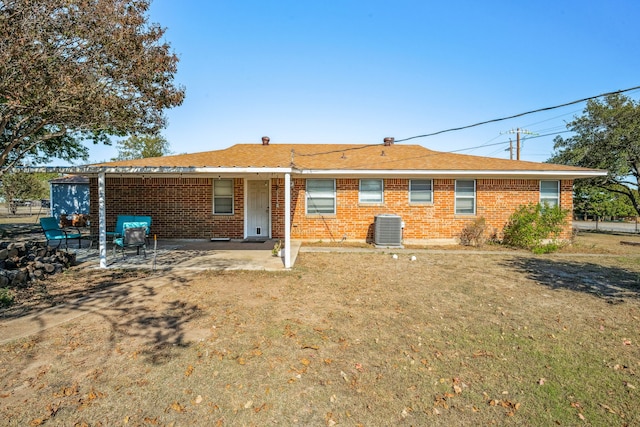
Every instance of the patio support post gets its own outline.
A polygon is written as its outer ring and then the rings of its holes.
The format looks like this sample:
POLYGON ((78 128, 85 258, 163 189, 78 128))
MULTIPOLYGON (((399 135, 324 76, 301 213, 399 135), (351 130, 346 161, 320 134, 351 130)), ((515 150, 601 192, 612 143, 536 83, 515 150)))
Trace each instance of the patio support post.
POLYGON ((107 268, 106 251, 106 211, 105 204, 106 206, 105 197, 105 172, 98 172, 98 203, 99 207, 98 218, 99 247, 99 256, 100 268, 107 268))
POLYGON ((291 221, 291 178, 290 173, 285 173, 284 180, 284 193, 285 197, 284 216, 284 232, 285 236, 284 257, 284 265, 286 269, 291 268, 291 247, 290 243, 291 241, 290 237, 291 221))

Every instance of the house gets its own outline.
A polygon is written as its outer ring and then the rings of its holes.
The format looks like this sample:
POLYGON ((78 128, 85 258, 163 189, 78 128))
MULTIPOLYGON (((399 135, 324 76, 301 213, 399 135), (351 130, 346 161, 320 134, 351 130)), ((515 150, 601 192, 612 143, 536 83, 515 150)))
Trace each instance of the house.
POLYGON ((49 181, 50 187, 51 215, 60 221, 62 215, 71 216, 75 214, 89 214, 90 200, 90 182, 88 177, 76 175, 69 175, 57 178, 49 181))
MULTIPOLYGON (((82 167, 81 171, 90 177, 90 200, 100 200, 99 194, 104 191, 104 222, 99 221, 101 205, 91 204, 92 227, 102 223, 108 229, 113 228, 118 214, 152 215, 152 233, 162 238, 186 238, 195 239, 228 238, 232 239, 271 238, 336 241, 345 240, 372 241, 376 215, 393 214, 401 217, 403 242, 453 242, 465 226, 477 218, 483 217, 489 227, 499 232, 518 205, 543 201, 572 210, 572 187, 575 179, 606 175, 604 171, 561 165, 499 159, 434 151, 419 145, 400 144, 387 137, 382 144, 359 145, 339 144, 272 144, 266 136, 259 144, 238 144, 222 150, 98 164, 82 167)), ((564 236, 569 238, 571 227, 569 217, 564 236)))
MULTIPOLYGON (((105 244, 105 230, 113 228, 119 214, 153 216, 152 233, 162 238, 216 239, 279 238, 285 241, 285 268, 290 266, 289 239, 336 241, 344 240, 369 241, 373 239, 375 218, 384 214, 394 214, 402 220, 402 238, 404 242, 454 242, 463 227, 482 216, 493 231, 500 232, 515 209, 522 204, 545 202, 571 210, 573 180, 605 175, 606 171, 552 164, 509 160, 433 151, 422 146, 396 143, 389 137, 379 144, 273 144, 264 136, 262 143, 234 145, 221 150, 65 168, 66 173, 80 173, 90 177, 90 199, 99 202, 90 204, 91 226, 105 244)), ((568 238, 571 232, 570 216, 563 235, 568 238)), ((106 267, 106 258, 100 264, 106 267)))

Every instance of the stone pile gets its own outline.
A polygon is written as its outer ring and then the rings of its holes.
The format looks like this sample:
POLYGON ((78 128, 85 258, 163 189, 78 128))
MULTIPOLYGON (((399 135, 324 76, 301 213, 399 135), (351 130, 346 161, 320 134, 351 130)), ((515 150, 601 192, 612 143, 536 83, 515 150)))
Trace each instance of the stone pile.
POLYGON ((60 272, 75 264, 76 260, 76 255, 61 249, 47 247, 43 242, 28 242, 12 243, 2 242, 0 245, 0 287, 13 287, 24 286, 27 282, 45 279, 46 277, 60 272))

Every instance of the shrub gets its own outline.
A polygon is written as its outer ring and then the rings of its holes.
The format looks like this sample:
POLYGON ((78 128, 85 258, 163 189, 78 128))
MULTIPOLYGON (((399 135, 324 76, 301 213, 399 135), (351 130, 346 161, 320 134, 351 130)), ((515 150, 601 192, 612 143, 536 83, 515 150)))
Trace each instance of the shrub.
POLYGON ((483 245, 486 240, 485 236, 486 224, 485 217, 481 217, 466 225, 462 230, 459 237, 460 239, 460 244, 467 246, 474 246, 478 247, 483 245))
POLYGON ((12 305, 14 300, 14 296, 12 292, 7 288, 0 288, 0 307, 4 307, 12 305))
POLYGON ((508 222, 503 231, 503 243, 510 246, 527 249, 531 250, 536 253, 550 253, 560 248, 556 240, 566 222, 568 211, 562 209, 558 206, 551 207, 547 205, 544 206, 538 203, 520 206, 510 217, 508 222))

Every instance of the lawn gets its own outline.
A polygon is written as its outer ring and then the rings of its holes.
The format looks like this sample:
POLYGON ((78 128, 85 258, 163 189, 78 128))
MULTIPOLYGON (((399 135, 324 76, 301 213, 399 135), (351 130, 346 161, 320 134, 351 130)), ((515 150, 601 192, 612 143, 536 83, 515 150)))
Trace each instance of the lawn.
POLYGON ((43 286, 41 301, 58 302, 66 286, 81 283, 90 288, 128 281, 140 282, 137 295, 114 294, 114 305, 33 336, 0 346, 0 425, 27 425, 306 425, 639 425, 640 417, 638 403, 640 359, 640 247, 622 246, 619 240, 638 241, 638 237, 588 234, 579 236, 574 246, 560 254, 536 256, 522 252, 415 252, 415 262, 407 252, 394 260, 389 253, 302 253, 290 272, 210 272, 163 278, 148 272, 126 273, 75 268, 58 277, 57 283, 43 286), (148 286, 162 279, 166 286, 148 286))

